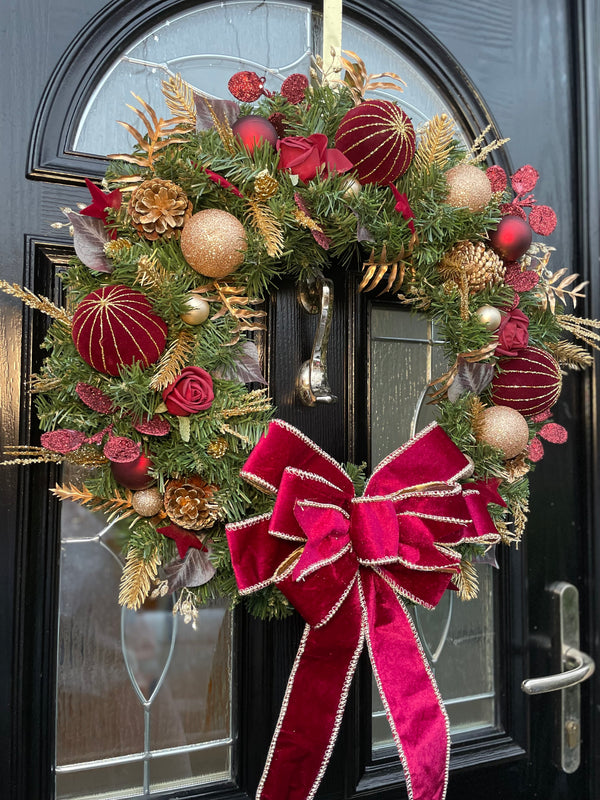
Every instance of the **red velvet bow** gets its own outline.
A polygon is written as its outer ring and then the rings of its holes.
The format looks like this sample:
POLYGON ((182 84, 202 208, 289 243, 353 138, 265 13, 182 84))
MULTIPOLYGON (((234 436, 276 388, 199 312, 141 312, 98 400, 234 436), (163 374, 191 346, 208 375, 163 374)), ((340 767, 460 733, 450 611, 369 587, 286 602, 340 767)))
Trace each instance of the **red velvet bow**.
POLYGON ((441 698, 403 597, 429 608, 435 607, 459 567, 460 557, 451 547, 466 541, 493 543, 500 539, 486 508, 489 501, 504 505, 493 483, 458 483, 472 473, 472 465, 436 423, 427 427, 414 439, 387 457, 375 470, 362 497, 355 497, 352 481, 345 471, 302 433, 277 419, 254 449, 241 475, 261 489, 277 495, 273 512, 227 526, 228 541, 240 593, 250 593, 274 582, 307 622, 291 674, 256 800, 312 800, 330 758, 359 656, 366 641, 376 681, 402 762, 409 795, 414 800, 442 800, 446 791, 449 751, 448 721, 441 698))

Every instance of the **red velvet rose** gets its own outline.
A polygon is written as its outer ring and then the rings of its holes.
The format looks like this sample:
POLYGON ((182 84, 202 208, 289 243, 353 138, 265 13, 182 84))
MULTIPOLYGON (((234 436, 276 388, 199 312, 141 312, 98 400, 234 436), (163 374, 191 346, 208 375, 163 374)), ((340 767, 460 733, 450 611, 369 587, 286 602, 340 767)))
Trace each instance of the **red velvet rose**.
POLYGON ((497 332, 499 340, 495 352, 496 355, 507 356, 515 356, 517 352, 528 345, 528 329, 529 319, 523 312, 518 309, 514 309, 504 314, 497 332))
POLYGON ((199 367, 192 366, 184 368, 177 379, 164 389, 162 396, 169 412, 178 416, 187 416, 207 409, 211 406, 214 399, 213 383, 210 374, 205 370, 199 367))
POLYGON ((352 163, 338 150, 334 148, 328 148, 328 140, 326 135, 317 133, 308 137, 290 136, 277 141, 276 146, 280 155, 279 169, 287 169, 306 183, 315 177, 321 169, 324 178, 331 172, 343 173, 353 168, 352 163))

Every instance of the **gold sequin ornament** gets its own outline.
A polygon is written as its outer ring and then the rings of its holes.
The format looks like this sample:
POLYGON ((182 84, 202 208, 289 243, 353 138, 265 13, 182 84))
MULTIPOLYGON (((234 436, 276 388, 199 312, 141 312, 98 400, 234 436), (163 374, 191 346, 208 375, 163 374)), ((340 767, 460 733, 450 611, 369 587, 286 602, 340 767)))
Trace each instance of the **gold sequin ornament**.
POLYGON ((182 321, 190 325, 197 325, 202 324, 207 320, 210 313, 210 306, 208 302, 197 294, 190 292, 186 298, 186 311, 181 316, 182 321))
POLYGON ((529 438, 529 429, 526 419, 520 412, 505 406, 492 406, 485 409, 478 416, 475 428, 475 433, 477 440, 502 450, 505 459, 511 459, 518 455, 526 448, 529 438))
POLYGON ((152 517, 159 513, 163 507, 163 496, 155 486, 147 489, 141 490, 134 493, 132 501, 133 508, 137 514, 143 517, 152 517))
POLYGON ((179 233, 192 214, 192 203, 188 199, 184 191, 172 181, 153 178, 142 183, 132 194, 129 202, 128 211, 134 226, 140 235, 147 240, 153 241, 162 238, 168 239, 179 233))
POLYGON ((446 200, 447 204, 456 208, 466 207, 473 213, 482 211, 488 204, 492 197, 492 191, 490 181, 483 170, 472 164, 460 164, 447 171, 446 178, 448 189, 446 200))
POLYGON ((467 241, 463 241, 454 246, 443 258, 439 268, 442 275, 445 279, 453 279, 460 285, 463 280, 467 282, 469 294, 474 294, 482 291, 486 288, 504 281, 505 267, 499 256, 481 242, 475 243, 467 241))
POLYGON ((218 460, 222 458, 226 453, 230 449, 226 439, 223 437, 218 437, 217 439, 209 443, 207 447, 207 454, 213 458, 218 460))
POLYGON ((183 255, 188 264, 196 271, 206 276, 220 279, 234 272, 243 262, 247 244, 246 236, 244 228, 237 218, 225 211, 218 209, 206 209, 193 215, 184 225, 180 242, 183 255))

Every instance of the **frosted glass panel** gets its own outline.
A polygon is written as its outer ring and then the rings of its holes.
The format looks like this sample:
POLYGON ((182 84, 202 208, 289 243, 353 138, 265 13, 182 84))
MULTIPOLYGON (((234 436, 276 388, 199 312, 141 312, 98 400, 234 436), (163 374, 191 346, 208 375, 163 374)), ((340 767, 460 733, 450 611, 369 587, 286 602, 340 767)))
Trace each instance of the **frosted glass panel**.
MULTIPOLYGON (((467 602, 459 601, 454 593, 448 591, 436 609, 430 612, 417 607, 413 613, 427 655, 431 664, 448 712, 453 733, 476 730, 495 725, 494 648, 494 603, 492 566, 480 563, 477 568, 480 586, 478 599, 467 602)), ((374 306, 371 313, 370 331, 371 351, 371 456, 373 466, 435 418, 435 406, 427 405, 425 397, 428 383, 444 372, 447 367, 430 322, 401 308, 374 306)), ((389 726, 375 685, 373 685, 373 726, 372 743, 374 749, 393 744, 389 726)))
POLYGON ((231 754, 232 633, 230 613, 218 605, 200 611, 196 631, 172 613, 172 600, 167 597, 148 602, 138 613, 120 608, 117 601, 122 565, 120 555, 123 533, 117 526, 104 527, 102 518, 68 502, 62 506, 62 534, 57 703, 56 800, 129 797, 230 778, 231 754))

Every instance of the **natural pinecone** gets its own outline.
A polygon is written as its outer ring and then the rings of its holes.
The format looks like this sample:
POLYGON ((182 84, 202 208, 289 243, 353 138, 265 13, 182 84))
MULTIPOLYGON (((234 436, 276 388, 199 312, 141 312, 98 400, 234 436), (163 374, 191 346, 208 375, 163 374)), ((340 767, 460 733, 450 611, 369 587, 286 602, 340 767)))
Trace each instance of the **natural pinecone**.
POLYGON ((459 283, 463 275, 467 282, 470 294, 478 293, 488 287, 499 283, 504 279, 505 267, 502 261, 496 253, 486 247, 483 242, 476 243, 465 241, 459 243, 444 256, 440 265, 440 270, 444 278, 454 280, 459 283))
POLYGON ((149 240, 155 240, 160 237, 169 238, 178 233, 192 213, 192 204, 182 189, 171 181, 154 178, 145 181, 132 193, 128 208, 128 212, 137 231, 145 238, 149 240))
POLYGON ((164 508, 169 518, 175 523, 186 529, 196 530, 211 527, 217 519, 219 508, 212 498, 218 487, 208 484, 196 475, 182 480, 171 480, 166 485, 164 497, 164 508))

